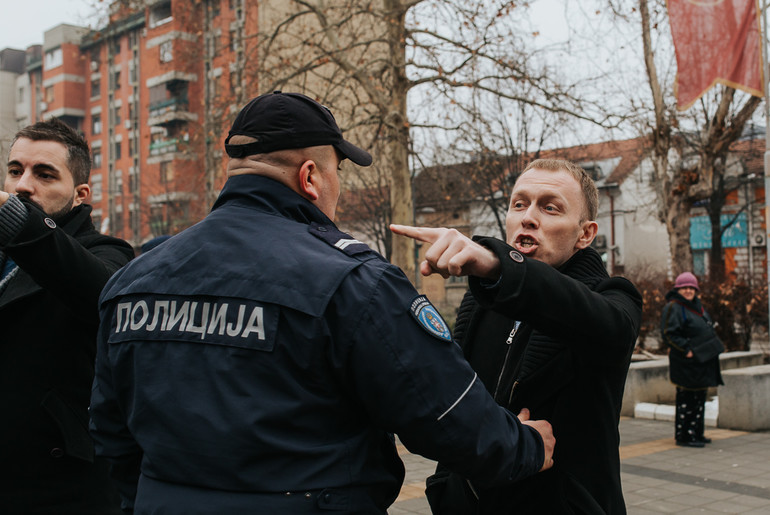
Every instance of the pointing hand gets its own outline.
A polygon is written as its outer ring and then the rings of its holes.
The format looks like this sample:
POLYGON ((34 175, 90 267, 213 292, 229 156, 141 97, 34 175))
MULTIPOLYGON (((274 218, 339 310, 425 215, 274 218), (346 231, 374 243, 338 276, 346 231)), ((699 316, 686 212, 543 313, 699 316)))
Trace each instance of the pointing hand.
POLYGON ((425 260, 420 265, 420 273, 426 277, 436 272, 446 279, 450 276, 465 276, 470 275, 495 280, 500 276, 500 263, 497 257, 488 249, 476 243, 455 229, 416 227, 403 225, 391 224, 390 228, 393 233, 409 237, 431 245, 425 255, 425 260))

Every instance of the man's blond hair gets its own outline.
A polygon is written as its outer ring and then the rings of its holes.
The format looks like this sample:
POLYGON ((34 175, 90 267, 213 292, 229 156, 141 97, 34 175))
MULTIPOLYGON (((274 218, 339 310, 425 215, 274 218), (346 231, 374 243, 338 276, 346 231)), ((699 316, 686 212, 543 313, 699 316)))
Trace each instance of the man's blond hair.
POLYGON ((598 190, 594 181, 588 173, 580 166, 570 161, 562 159, 538 159, 531 162, 518 177, 520 177, 530 170, 535 168, 550 171, 566 171, 572 175, 580 184, 583 195, 585 207, 584 216, 584 220, 595 221, 598 213, 598 190))

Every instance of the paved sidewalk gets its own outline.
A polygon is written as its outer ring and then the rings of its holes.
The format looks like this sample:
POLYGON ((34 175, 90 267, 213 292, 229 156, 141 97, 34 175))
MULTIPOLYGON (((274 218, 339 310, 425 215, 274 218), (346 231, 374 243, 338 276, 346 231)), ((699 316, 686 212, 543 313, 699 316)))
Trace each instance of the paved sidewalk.
MULTIPOLYGON (((642 515, 663 513, 716 515, 728 513, 737 514, 770 515, 770 432, 747 433, 706 427, 706 435, 714 441, 703 449, 674 446, 672 422, 632 418, 623 418, 620 423, 621 443, 621 470, 624 493, 629 515, 642 515)), ((424 496, 424 479, 433 472, 435 463, 402 450, 402 456, 407 468, 405 483, 398 499, 389 511, 389 515, 431 514, 424 496)))

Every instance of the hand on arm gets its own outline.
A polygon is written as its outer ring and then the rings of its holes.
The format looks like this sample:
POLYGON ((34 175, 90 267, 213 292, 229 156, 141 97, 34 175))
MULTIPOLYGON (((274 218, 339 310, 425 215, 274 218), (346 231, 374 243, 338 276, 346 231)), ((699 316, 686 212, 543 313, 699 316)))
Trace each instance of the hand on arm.
POLYGON ((436 272, 446 279, 450 276, 463 276, 470 275, 495 280, 499 278, 500 272, 500 262, 493 252, 485 247, 478 244, 454 229, 440 228, 426 228, 393 224, 389 227, 393 233, 409 237, 431 245, 425 255, 425 260, 420 265, 420 272, 426 277, 436 272))
POLYGON ((544 444, 544 462, 542 467, 540 470, 541 472, 552 467, 554 463, 553 458, 553 453, 555 445, 555 437, 554 437, 551 424, 545 420, 529 420, 530 414, 529 409, 525 408, 521 410, 518 416, 521 423, 529 426, 536 430, 540 435, 544 444))
POLYGON ((4 191, 0 191, 0 206, 4 205, 10 196, 10 194, 4 191))

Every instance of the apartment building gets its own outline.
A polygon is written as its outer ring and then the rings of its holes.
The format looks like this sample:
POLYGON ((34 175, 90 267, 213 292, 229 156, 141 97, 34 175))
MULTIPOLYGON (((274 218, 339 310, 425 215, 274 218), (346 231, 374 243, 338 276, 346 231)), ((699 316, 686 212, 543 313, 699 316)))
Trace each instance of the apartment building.
MULTIPOLYGON (((10 131, 42 119, 56 116, 83 133, 91 146, 93 157, 91 179, 94 222, 101 231, 126 239, 136 247, 154 236, 176 233, 205 217, 225 179, 222 145, 232 117, 245 100, 256 92, 256 79, 244 76, 244 62, 250 51, 249 37, 257 32, 258 7, 243 0, 208 0, 197 2, 178 0, 148 0, 139 9, 129 7, 130 2, 113 2, 108 25, 97 30, 63 24, 44 33, 43 44, 30 47, 25 51, 7 49, 0 52, 0 63, 24 57, 22 69, 14 68, 13 111, 10 131)), ((0 70, 0 88, 8 89, 0 70)))

